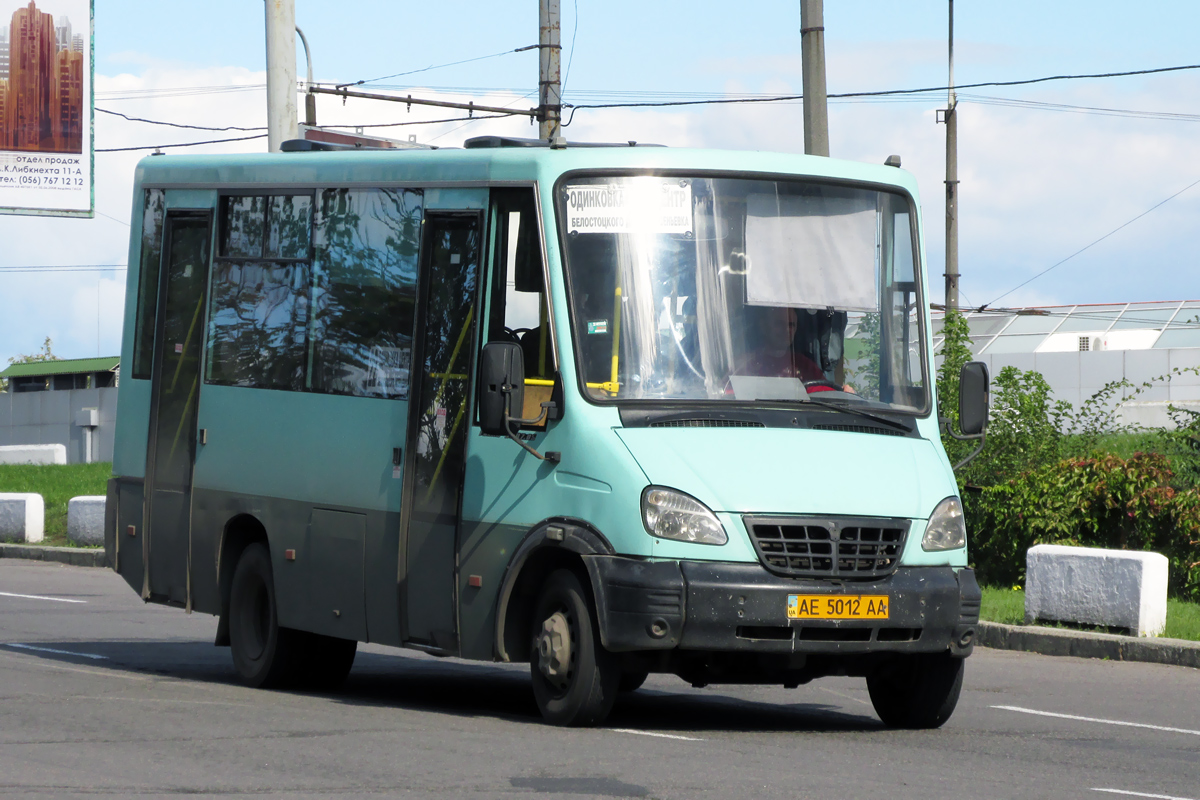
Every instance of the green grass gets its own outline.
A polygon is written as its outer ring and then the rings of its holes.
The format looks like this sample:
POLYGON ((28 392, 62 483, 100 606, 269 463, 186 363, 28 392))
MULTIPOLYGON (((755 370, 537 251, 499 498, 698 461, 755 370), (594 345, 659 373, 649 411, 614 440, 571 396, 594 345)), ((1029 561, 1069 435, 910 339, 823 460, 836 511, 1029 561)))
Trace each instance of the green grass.
MULTIPOLYGON (((983 620, 1016 625, 1024 624, 1025 595, 1023 590, 1016 588, 994 587, 983 587, 983 596, 980 615, 983 620)), ((1163 637, 1200 641, 1200 604, 1174 599, 1167 599, 1167 622, 1163 637)))
POLYGON ((1200 604, 1169 599, 1168 603, 1166 631, 1164 635, 1170 638, 1184 639, 1200 641, 1200 604))
POLYGON ((982 587, 981 620, 1018 625, 1024 624, 1024 606, 1025 602, 1023 590, 998 587, 982 587))
POLYGON ((103 463, 60 465, 0 465, 0 492, 32 492, 41 494, 45 503, 45 538, 42 544, 61 546, 69 545, 66 538, 68 503, 71 498, 83 495, 106 495, 107 482, 112 473, 112 463, 103 463))

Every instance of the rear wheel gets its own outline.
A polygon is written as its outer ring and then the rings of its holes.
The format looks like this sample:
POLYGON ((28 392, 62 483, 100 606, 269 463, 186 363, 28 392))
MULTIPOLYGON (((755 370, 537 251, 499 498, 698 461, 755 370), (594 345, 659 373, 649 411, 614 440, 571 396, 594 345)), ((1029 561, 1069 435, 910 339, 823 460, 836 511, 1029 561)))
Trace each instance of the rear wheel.
POLYGON ((868 690, 875 710, 886 726, 899 728, 922 729, 938 728, 950 718, 959 699, 964 673, 964 659, 953 657, 948 653, 900 655, 867 678, 868 690))
POLYGON ((245 684, 265 688, 282 684, 291 677, 294 669, 298 639, 297 632, 279 626, 269 551, 262 543, 254 543, 244 550, 234 571, 230 593, 229 626, 231 652, 235 668, 245 684))
POLYGON ((531 668, 534 695, 544 718, 552 724, 567 726, 591 726, 599 724, 608 715, 616 698, 621 672, 615 657, 601 646, 589 593, 573 572, 561 568, 548 576, 535 606, 531 668))

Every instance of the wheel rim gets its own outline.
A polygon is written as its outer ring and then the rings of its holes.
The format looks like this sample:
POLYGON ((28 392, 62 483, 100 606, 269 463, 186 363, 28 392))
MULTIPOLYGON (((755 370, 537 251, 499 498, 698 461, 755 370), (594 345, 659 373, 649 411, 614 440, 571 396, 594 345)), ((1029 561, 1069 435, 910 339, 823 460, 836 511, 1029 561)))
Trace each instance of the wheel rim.
POLYGON ((544 620, 535 640, 539 671, 549 684, 560 691, 564 691, 569 687, 573 673, 576 654, 574 627, 567 611, 561 609, 555 611, 544 620))

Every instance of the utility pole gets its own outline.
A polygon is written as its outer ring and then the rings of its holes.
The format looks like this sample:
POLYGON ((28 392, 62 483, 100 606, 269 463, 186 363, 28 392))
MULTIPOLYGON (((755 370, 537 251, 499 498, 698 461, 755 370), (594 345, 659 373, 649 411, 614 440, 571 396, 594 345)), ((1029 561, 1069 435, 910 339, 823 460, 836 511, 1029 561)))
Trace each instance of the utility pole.
POLYGON ((561 137, 560 22, 560 0, 539 0, 539 138, 553 142, 561 137))
POLYGON ((953 58, 953 0, 949 0, 949 60, 948 105, 945 113, 946 135, 946 195, 945 212, 946 218, 945 253, 945 306, 947 310, 959 308, 959 302, 957 186, 959 182, 957 176, 957 148, 956 95, 954 87, 953 58))
POLYGON ((296 73, 295 22, 294 0, 265 0, 267 88, 268 152, 279 152, 283 141, 298 138, 296 95, 297 79, 296 73))
POLYGON ((803 129, 805 153, 829 157, 828 127, 823 15, 823 0, 801 0, 801 34, 803 82, 803 129))

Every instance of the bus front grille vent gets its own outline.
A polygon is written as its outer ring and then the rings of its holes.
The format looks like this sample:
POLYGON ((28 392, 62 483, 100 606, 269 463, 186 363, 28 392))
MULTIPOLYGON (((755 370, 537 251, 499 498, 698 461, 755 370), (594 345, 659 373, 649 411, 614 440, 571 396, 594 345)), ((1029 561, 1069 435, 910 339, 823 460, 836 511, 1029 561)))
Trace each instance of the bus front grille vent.
POLYGON ((905 432, 895 429, 865 425, 845 424, 819 424, 811 426, 813 429, 820 430, 849 432, 875 434, 893 436, 903 436, 905 432))
POLYGON ((762 423, 754 421, 725 419, 681 419, 657 421, 650 424, 651 428, 689 428, 702 427, 725 428, 762 428, 766 426, 762 423))
POLYGON ((888 576, 897 568, 909 526, 909 521, 854 518, 786 518, 743 517, 761 562, 771 573, 791 577, 868 579, 888 576))

